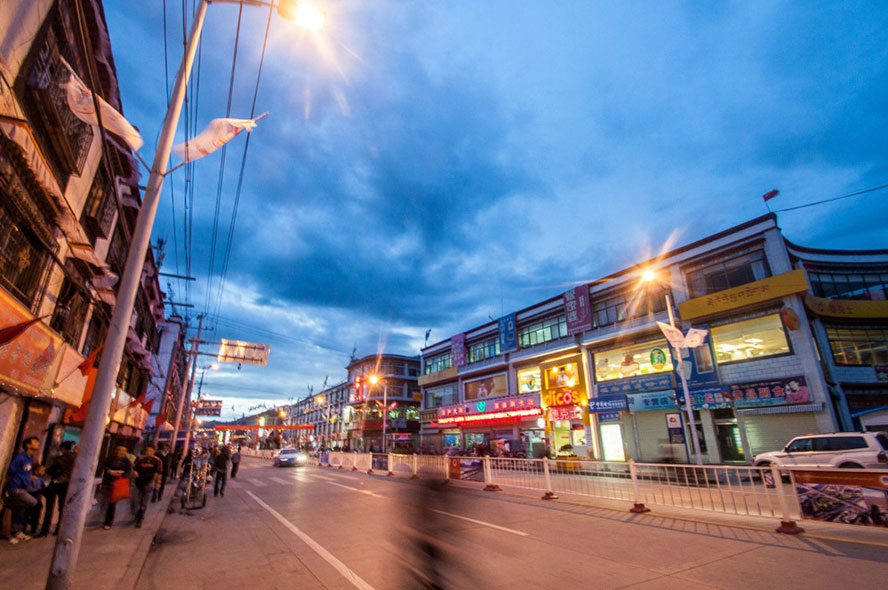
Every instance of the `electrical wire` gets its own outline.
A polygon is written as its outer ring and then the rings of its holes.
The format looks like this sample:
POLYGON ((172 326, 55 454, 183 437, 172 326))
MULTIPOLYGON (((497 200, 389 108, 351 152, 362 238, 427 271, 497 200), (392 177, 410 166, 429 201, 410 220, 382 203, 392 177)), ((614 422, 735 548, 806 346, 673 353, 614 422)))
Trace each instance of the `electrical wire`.
MULTIPOLYGON (((217 315, 220 309, 225 287, 237 218, 239 203, 242 192, 247 157, 252 133, 248 133, 246 139, 240 167, 231 220, 230 221, 225 253, 220 278, 219 287, 213 314, 217 315)), ((270 6, 269 10, 263 43, 249 119, 254 119, 256 114, 256 107, 266 52, 273 12, 270 6)))
POLYGON ((848 198, 881 190, 888 188, 888 184, 878 186, 851 193, 840 196, 822 200, 802 205, 775 210, 774 212, 784 212, 796 210, 830 202, 848 198))

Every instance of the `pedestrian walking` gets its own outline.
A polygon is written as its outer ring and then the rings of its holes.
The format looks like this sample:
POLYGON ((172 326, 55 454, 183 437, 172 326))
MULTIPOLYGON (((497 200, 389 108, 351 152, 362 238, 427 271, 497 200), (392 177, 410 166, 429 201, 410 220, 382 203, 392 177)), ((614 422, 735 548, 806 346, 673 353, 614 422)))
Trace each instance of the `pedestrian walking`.
POLYGON ((159 485, 155 487, 152 495, 151 502, 153 502, 161 500, 167 480, 170 475, 172 456, 170 452, 169 445, 166 443, 162 443, 157 453, 157 455, 160 459, 163 466, 159 485))
POLYGON ((117 502, 129 498, 129 479, 133 470, 133 465, 127 456, 127 450, 125 446, 120 445, 115 447, 112 457, 108 458, 105 463, 102 484, 106 506, 104 522, 103 526, 104 530, 110 530, 113 524, 117 502))
POLYGON ((223 448, 218 452, 213 460, 213 466, 215 469, 214 496, 220 495, 224 498, 224 494, 230 458, 227 448, 223 448))
POLYGON ((231 470, 230 475, 232 479, 235 479, 239 468, 239 464, 241 460, 240 447, 238 446, 231 455, 230 459, 231 461, 231 470))
POLYGON ((44 493, 46 500, 43 523, 40 531, 37 536, 42 537, 48 534, 54 515, 56 503, 58 504, 59 517, 53 534, 58 535, 58 522, 60 522, 76 455, 74 451, 76 444, 72 441, 63 441, 60 446, 60 454, 52 462, 46 472, 51 480, 44 493))
POLYGON ((144 454, 137 459, 133 467, 135 475, 135 491, 130 503, 134 518, 136 528, 140 528, 147 508, 148 500, 160 482, 161 474, 163 470, 163 464, 160 458, 155 455, 155 447, 148 443, 144 448, 144 454))
POLYGON ((35 457, 40 447, 37 437, 28 437, 22 443, 22 450, 12 461, 7 470, 7 481, 4 502, 11 512, 10 544, 16 544, 22 541, 29 541, 31 537, 24 533, 25 523, 25 515, 28 509, 33 508, 37 503, 33 496, 27 492, 27 488, 35 457))

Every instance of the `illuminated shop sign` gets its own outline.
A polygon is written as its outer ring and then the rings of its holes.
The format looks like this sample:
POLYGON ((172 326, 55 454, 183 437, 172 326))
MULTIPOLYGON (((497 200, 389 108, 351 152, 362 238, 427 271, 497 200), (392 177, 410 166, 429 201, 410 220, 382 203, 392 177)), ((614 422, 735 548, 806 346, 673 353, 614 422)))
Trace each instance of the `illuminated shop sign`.
POLYGON ((615 412, 628 411, 628 403, 625 395, 614 395, 612 396, 603 396, 589 399, 589 413, 615 412))
POLYGON ((559 359, 541 364, 540 369, 542 380, 542 400, 544 406, 568 406, 574 404, 582 404, 586 399, 585 383, 579 355, 576 355, 565 359, 559 359))
POLYGON ((571 406, 561 407, 549 407, 548 410, 549 420, 554 422, 554 421, 577 420, 582 420, 583 416, 582 410, 580 406, 572 405, 571 406))
POLYGON ((674 374, 670 372, 657 375, 645 375, 609 382, 600 382, 596 385, 599 396, 612 394, 627 393, 635 393, 654 390, 673 389, 675 386, 674 374))
POLYGON ((519 371, 518 372, 518 389, 520 394, 539 392, 541 388, 540 372, 539 368, 535 368, 519 371))
POLYGON ((437 409, 439 422, 447 418, 458 416, 469 416, 471 420, 476 416, 506 411, 522 410, 530 408, 540 408, 540 402, 538 394, 515 397, 488 398, 481 400, 472 400, 460 405, 442 407, 437 409))
POLYGON ((481 414, 467 414, 443 417, 439 417, 438 422, 443 425, 452 424, 457 424, 471 422, 490 422, 503 420, 507 419, 528 417, 540 415, 542 411, 540 407, 528 408, 485 413, 481 414))

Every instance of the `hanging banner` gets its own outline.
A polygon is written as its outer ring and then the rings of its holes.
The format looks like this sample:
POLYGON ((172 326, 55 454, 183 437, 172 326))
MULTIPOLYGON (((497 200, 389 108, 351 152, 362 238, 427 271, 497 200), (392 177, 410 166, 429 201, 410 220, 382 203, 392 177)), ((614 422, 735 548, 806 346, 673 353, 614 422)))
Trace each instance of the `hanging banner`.
POLYGON ((682 370, 688 384, 689 388, 700 388, 718 386, 720 383, 716 368, 715 358, 710 331, 705 327, 697 330, 702 336, 698 346, 691 348, 671 349, 674 370, 678 371, 678 355, 682 354, 682 370))
POLYGON ((573 335, 592 329, 593 325, 593 318, 590 307, 589 300, 589 289, 587 284, 583 284, 563 294, 564 309, 568 334, 573 335))
POLYGON ((730 385, 729 396, 733 399, 734 407, 741 408, 780 405, 801 404, 810 402, 811 398, 804 376, 797 376, 766 381, 730 385))
POLYGON ((196 403, 194 414, 197 416, 221 416, 223 404, 222 400, 199 399, 196 403))
POLYGON ((270 346, 266 344, 260 344, 235 340, 221 339, 220 346, 217 356, 217 361, 222 362, 259 365, 264 366, 268 365, 268 359, 270 350, 270 346))
POLYGON ((466 337, 465 333, 455 334, 451 339, 451 361, 452 367, 461 367, 466 365, 466 337))
POLYGON ((793 471, 792 476, 803 517, 809 519, 850 524, 884 526, 888 523, 888 476, 883 472, 868 472, 840 469, 820 469, 808 471, 793 471))
POLYGON ((498 334, 500 349, 500 353, 503 353, 517 350, 518 346, 517 339, 516 318, 516 314, 514 313, 502 317, 497 320, 498 326, 498 334))

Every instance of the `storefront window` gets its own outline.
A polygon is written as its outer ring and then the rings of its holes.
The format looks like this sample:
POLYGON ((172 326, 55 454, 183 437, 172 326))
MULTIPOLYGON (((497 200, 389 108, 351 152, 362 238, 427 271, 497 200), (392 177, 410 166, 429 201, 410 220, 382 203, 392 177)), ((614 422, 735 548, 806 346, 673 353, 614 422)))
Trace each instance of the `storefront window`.
POLYGON ((827 327, 826 331, 834 359, 837 364, 848 365, 879 365, 888 364, 888 328, 835 328, 827 327))
POLYGON ((457 384, 449 384, 425 389, 425 403, 424 408, 428 409, 435 408, 447 405, 452 405, 459 402, 457 384))
POLYGON ((665 339, 662 339, 600 352, 594 354, 596 381, 600 382, 642 375, 652 374, 672 371, 672 361, 670 351, 665 339))
POLYGON ((712 328, 712 336, 718 364, 738 362, 776 355, 790 353, 790 348, 779 313, 766 316, 719 326, 712 328))
POLYGON ((519 394, 533 393, 541 391, 540 371, 539 368, 534 368, 518 371, 518 386, 519 394))
POLYGON ((446 352, 446 353, 426 359, 424 367, 425 370, 425 374, 431 374, 451 367, 452 365, 451 352, 446 352))

